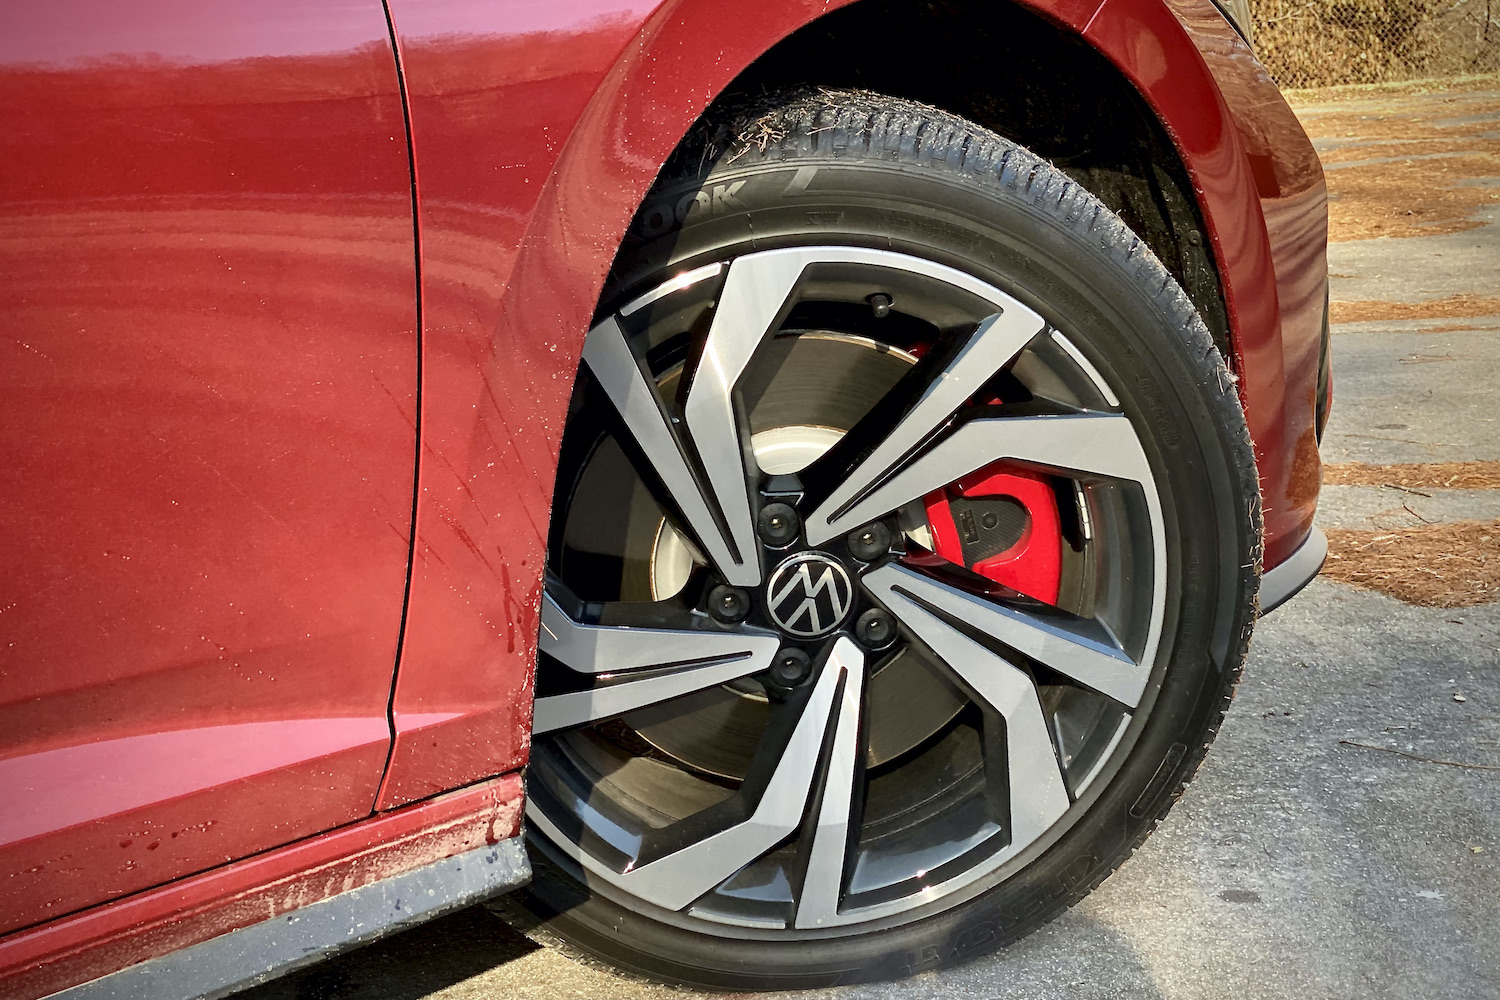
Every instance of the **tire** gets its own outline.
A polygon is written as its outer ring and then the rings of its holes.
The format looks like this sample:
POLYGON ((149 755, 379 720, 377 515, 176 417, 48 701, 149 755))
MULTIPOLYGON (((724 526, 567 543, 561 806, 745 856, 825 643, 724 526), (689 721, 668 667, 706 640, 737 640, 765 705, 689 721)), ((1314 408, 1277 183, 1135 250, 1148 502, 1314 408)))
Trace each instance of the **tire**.
POLYGON ((864 92, 818 92, 771 97, 688 142, 648 196, 618 256, 587 347, 562 449, 544 608, 528 826, 536 880, 501 906, 528 930, 646 979, 724 990, 788 989, 900 977, 964 961, 1032 932, 1098 885, 1151 832, 1194 772, 1224 716, 1256 616, 1261 527, 1254 457, 1231 374, 1183 291, 1126 225, 1060 171, 1012 142, 937 109, 864 92))

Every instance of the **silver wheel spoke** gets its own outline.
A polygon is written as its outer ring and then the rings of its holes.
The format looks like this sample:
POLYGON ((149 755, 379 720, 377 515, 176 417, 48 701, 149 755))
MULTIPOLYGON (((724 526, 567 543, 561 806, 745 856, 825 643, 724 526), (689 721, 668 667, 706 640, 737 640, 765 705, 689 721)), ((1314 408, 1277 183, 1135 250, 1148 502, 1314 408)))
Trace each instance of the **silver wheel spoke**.
POLYGON ((758 544, 750 502, 751 477, 748 428, 741 428, 734 397, 735 388, 757 348, 771 331, 805 264, 803 256, 771 253, 746 256, 733 262, 725 279, 684 408, 686 422, 737 549, 743 553, 756 553, 758 544))
MULTIPOLYGON (((986 318, 974 331, 963 348, 941 372, 891 432, 806 520, 809 543, 816 545, 873 519, 868 512, 879 504, 877 485, 908 459, 911 453, 992 377, 1015 358, 1045 324, 1040 316, 1016 302, 1012 307, 986 318)), ((891 505, 873 516, 878 517, 898 505, 891 505)))
POLYGON ((992 708, 1005 718, 1008 779, 1011 813, 1011 855, 1031 843, 1066 812, 1070 802, 1036 689, 1029 675, 942 620, 905 594, 898 585, 881 594, 891 610, 992 708))
POLYGON ((735 411, 733 388, 759 345, 773 331, 804 270, 813 263, 861 264, 902 270, 941 280, 990 302, 998 311, 980 324, 965 346, 881 445, 805 522, 809 540, 814 546, 861 523, 865 505, 847 510, 885 476, 996 372, 1010 362, 1045 325, 1038 314, 996 288, 946 266, 892 252, 852 247, 809 247, 764 251, 736 259, 729 270, 685 407, 686 422, 714 499, 705 497, 656 394, 613 316, 590 330, 583 356, 725 580, 737 586, 755 586, 760 576, 748 491, 747 448, 735 411))
POLYGON ((907 503, 954 482, 966 475, 999 460, 1017 460, 1081 475, 1151 483, 1149 466, 1128 417, 1113 414, 1083 413, 1060 415, 1002 417, 971 419, 936 445, 895 472, 832 523, 838 532, 879 518, 907 503))
POLYGON ((835 727, 826 778, 801 893, 795 916, 795 927, 813 927, 835 922, 843 886, 845 861, 854 804, 856 768, 860 747, 859 741, 864 675, 861 652, 849 639, 841 639, 835 646, 829 662, 843 667, 846 679, 834 720, 835 727))
MULTIPOLYGON (((728 518, 703 491, 653 384, 632 352, 617 321, 612 316, 600 322, 587 335, 582 358, 602 388, 708 556, 723 578, 732 585, 748 587, 758 584, 760 577, 758 549, 753 546, 746 548, 731 540, 743 534, 738 527, 731 530, 728 518)), ((744 529, 753 531, 745 499, 744 529)), ((744 498, 742 472, 740 495, 744 498)))
POLYGON ((611 674, 644 672, 645 676, 615 680, 586 690, 536 698, 533 728, 536 735, 581 726, 762 671, 768 667, 780 644, 775 634, 744 631, 726 632, 709 625, 700 631, 590 625, 573 622, 551 596, 544 593, 539 648, 575 671, 608 679, 611 674))
POLYGON ((539 810, 532 810, 532 820, 557 843, 570 845, 570 851, 592 873, 641 899, 671 910, 683 909, 790 836, 802 822, 829 724, 842 725, 845 700, 836 698, 842 678, 855 678, 863 668, 863 655, 850 639, 839 639, 822 670, 774 770, 750 818, 639 867, 617 872, 573 846, 539 810))
POLYGON ((905 621, 908 613, 918 613, 924 624, 931 616, 929 609, 941 611, 1052 669, 1131 708, 1138 706, 1150 673, 1149 664, 1140 664, 1115 644, 1103 627, 1088 631, 1088 620, 1035 615, 970 594, 893 563, 864 576, 865 585, 893 614, 905 621))

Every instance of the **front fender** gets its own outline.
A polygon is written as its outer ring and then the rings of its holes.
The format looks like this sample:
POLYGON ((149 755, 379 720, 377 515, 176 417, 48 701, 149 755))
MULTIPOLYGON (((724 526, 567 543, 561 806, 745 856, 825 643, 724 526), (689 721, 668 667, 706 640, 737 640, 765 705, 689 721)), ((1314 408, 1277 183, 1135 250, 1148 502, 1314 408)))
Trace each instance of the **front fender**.
MULTIPOLYGON (((664 161, 703 111, 747 67, 784 37, 850 0, 767 0, 753 4, 672 0, 641 12, 586 0, 565 11, 574 27, 539 33, 524 45, 498 24, 474 23, 474 8, 432 3, 406 8, 393 4, 409 93, 418 184, 424 323, 421 453, 412 582, 393 707, 395 745, 379 805, 387 808, 521 765, 527 753, 540 586, 558 449, 582 343, 616 248, 664 161), (474 124, 517 111, 526 100, 531 131, 515 128, 510 146, 485 147, 494 137, 474 124)), ((1221 272, 1247 416, 1262 455, 1283 450, 1283 383, 1277 289, 1263 216, 1244 150, 1218 87, 1188 33, 1160 0, 1025 0, 1025 5, 1100 50, 1156 109, 1189 172, 1221 272)))

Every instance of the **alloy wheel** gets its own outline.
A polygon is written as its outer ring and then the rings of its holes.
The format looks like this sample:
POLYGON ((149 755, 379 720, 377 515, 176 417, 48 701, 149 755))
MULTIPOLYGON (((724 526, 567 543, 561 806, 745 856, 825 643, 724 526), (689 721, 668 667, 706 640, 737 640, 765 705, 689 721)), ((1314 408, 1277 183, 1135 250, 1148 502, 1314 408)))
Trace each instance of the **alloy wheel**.
POLYGON ((586 338, 582 381, 567 435, 542 619, 528 818, 538 846, 581 882, 624 907, 701 933, 797 937, 868 928, 938 910, 1007 878, 1066 830, 1125 753, 1151 705, 1164 615, 1168 535, 1148 453, 1112 388, 1059 324, 985 281, 919 256, 857 246, 797 246, 749 253, 673 274, 598 322, 586 338))

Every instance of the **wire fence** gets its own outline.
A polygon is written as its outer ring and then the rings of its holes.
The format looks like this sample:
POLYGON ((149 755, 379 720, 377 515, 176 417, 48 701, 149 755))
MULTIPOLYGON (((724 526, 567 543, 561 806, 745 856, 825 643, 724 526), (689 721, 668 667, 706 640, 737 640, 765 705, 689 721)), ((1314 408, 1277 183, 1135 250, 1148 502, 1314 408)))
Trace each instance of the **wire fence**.
POLYGON ((1252 0, 1255 44, 1259 56, 1279 85, 1287 89, 1358 83, 1378 83, 1433 77, 1500 72, 1500 0, 1252 0))

